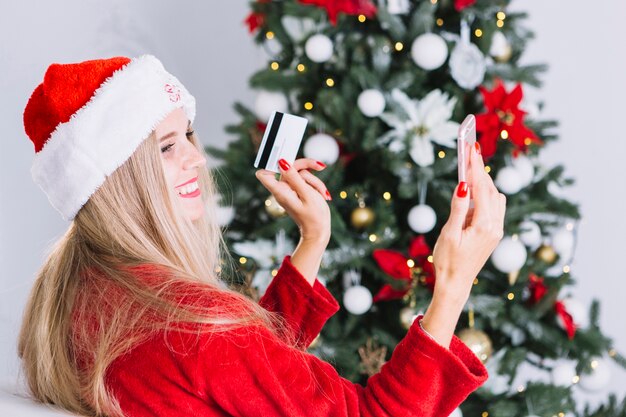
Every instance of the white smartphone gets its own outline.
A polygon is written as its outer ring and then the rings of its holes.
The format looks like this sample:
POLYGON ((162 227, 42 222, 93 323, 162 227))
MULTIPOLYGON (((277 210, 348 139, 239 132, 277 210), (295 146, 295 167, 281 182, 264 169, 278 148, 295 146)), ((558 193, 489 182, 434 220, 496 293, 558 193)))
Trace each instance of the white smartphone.
POLYGON ((282 158, 293 164, 305 132, 308 121, 306 118, 285 113, 274 111, 269 120, 254 163, 254 167, 268 170, 279 174, 278 160, 282 158))
POLYGON ((457 150, 458 156, 458 181, 467 182, 467 172, 469 168, 470 156, 469 152, 476 141, 476 120, 474 114, 468 114, 460 126, 458 132, 457 150))

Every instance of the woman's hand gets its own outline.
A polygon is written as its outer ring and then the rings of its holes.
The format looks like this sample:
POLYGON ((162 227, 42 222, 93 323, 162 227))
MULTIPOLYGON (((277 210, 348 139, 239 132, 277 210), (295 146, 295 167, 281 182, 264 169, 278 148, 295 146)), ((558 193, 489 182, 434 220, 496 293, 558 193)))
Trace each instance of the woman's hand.
POLYGON ((423 319, 423 327, 441 344, 448 347, 459 316, 468 297, 474 280, 503 236, 504 220, 506 205, 506 197, 497 190, 491 178, 485 171, 478 142, 471 152, 470 172, 472 185, 469 191, 467 184, 461 183, 456 188, 452 199, 450 217, 442 229, 433 251, 433 260, 436 277, 433 299, 423 319), (475 207, 470 209, 470 192, 473 196, 475 207))
POLYGON ((285 210, 299 227, 302 240, 309 242, 315 242, 326 245, 331 237, 330 211, 326 201, 331 199, 330 194, 322 181, 311 173, 309 169, 320 171, 325 168, 324 164, 309 158, 296 159, 292 167, 287 164, 279 164, 281 172, 280 180, 276 180, 274 172, 262 169, 256 171, 255 175, 259 180, 274 196, 276 200, 285 210))

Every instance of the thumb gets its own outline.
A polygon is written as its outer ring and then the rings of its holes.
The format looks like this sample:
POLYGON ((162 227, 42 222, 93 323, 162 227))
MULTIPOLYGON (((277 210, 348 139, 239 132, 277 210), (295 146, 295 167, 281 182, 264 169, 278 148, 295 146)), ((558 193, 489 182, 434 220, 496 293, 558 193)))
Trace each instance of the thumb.
POLYGON ((467 182, 460 182, 455 189, 454 192, 451 203, 451 212, 447 223, 449 228, 453 231, 460 233, 464 228, 465 222, 470 206, 469 188, 467 182))

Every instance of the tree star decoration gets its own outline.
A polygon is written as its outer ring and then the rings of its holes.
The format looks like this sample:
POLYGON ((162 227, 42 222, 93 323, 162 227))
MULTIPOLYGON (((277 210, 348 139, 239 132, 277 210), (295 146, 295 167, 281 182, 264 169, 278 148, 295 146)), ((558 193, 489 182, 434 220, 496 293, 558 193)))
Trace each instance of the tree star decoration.
POLYGON ((423 168, 432 165, 435 159, 433 142, 443 146, 454 148, 458 130, 460 124, 449 120, 456 102, 456 97, 449 98, 448 94, 437 89, 430 92, 421 100, 410 99, 405 93, 398 89, 394 89, 391 93, 392 100, 389 105, 397 111, 383 113, 379 117, 393 128, 378 139, 378 144, 384 144, 389 140, 389 149, 393 152, 402 152, 405 148, 405 143, 409 141, 409 154, 415 163, 423 168))
POLYGON ((487 112, 476 115, 477 130, 480 134, 479 140, 483 157, 487 159, 494 155, 497 149, 497 142, 499 138, 510 140, 518 150, 525 151, 531 143, 543 144, 534 132, 524 125, 524 119, 526 112, 520 109, 519 105, 523 97, 522 85, 518 83, 510 92, 506 91, 502 81, 497 79, 493 90, 489 91, 483 86, 479 86, 487 112))
POLYGON ((387 346, 378 346, 371 337, 368 337, 365 346, 359 347, 358 351, 361 358, 360 368, 361 372, 370 376, 371 376, 379 372, 385 362, 387 350, 387 346))
POLYGON ((285 255, 293 251, 294 247, 293 243, 286 238, 284 230, 281 230, 276 236, 276 241, 261 239, 255 241, 237 242, 233 244, 233 249, 240 255, 253 259, 257 266, 251 285, 259 290, 259 296, 264 294, 272 279, 272 270, 279 267, 285 255))

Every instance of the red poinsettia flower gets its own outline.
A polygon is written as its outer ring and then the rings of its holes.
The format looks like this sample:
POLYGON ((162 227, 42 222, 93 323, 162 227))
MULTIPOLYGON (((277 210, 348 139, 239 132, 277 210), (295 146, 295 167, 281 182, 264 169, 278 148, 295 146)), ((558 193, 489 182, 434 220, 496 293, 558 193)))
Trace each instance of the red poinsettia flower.
POLYGON ((512 91, 507 92, 502 81, 497 79, 493 90, 489 91, 483 86, 479 86, 487 112, 476 115, 477 132, 481 134, 479 140, 483 157, 487 159, 495 154, 497 147, 497 141, 501 138, 510 140, 518 149, 525 151, 531 143, 543 144, 534 132, 524 125, 525 112, 519 108, 523 95, 522 86, 518 83, 512 91))
MULTIPOLYGON (((265 24, 265 14, 253 11, 245 18, 244 22, 248 27, 250 33, 254 33, 257 29, 265 24)), ((257 0, 257 3, 268 3, 272 0, 257 0)))
POLYGON ((530 292, 529 302, 532 304, 537 304, 546 294, 548 290, 547 286, 544 283, 544 278, 536 275, 533 273, 529 273, 529 283, 528 287, 530 292))
POLYGON ((425 237, 421 235, 414 238, 411 242, 408 252, 409 258, 405 257, 402 253, 397 251, 384 249, 377 249, 373 251, 373 256, 381 269, 393 278, 404 282, 404 288, 398 290, 389 284, 385 284, 373 298, 373 302, 385 301, 402 298, 411 288, 414 273, 421 274, 423 282, 431 291, 434 289, 435 279, 434 265, 428 261, 428 256, 432 253, 431 249, 426 242, 425 237), (409 259, 413 260, 414 265, 411 269, 407 263, 409 259))
POLYGON ((298 0, 303 4, 308 4, 317 6, 326 9, 329 19, 332 25, 336 25, 338 16, 341 13, 352 15, 358 15, 362 14, 371 19, 376 14, 377 10, 376 6, 368 0, 298 0))
POLYGON ((477 0, 454 0, 454 5, 455 9, 459 12, 465 8, 466 8, 475 4, 477 0))

